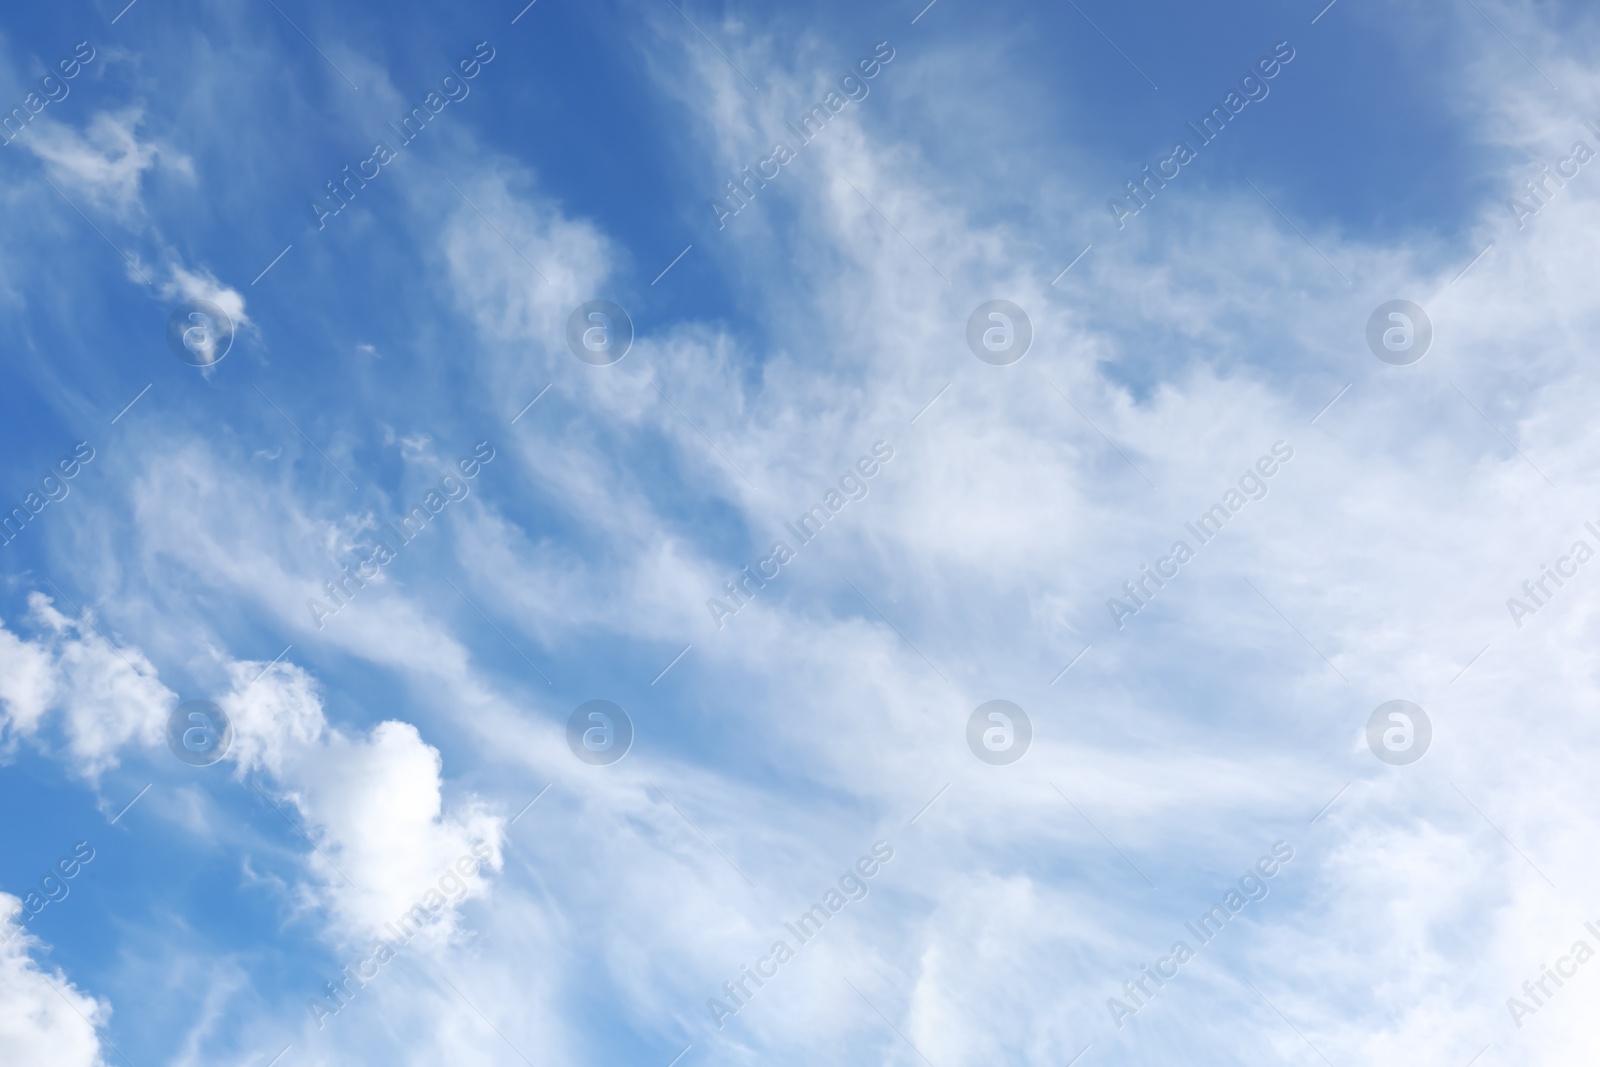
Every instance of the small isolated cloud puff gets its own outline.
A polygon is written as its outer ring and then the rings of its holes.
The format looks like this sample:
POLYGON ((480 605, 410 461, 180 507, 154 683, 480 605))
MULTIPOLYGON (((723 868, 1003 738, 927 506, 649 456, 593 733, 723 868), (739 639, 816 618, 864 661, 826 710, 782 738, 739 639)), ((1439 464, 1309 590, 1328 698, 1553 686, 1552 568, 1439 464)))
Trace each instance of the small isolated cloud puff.
POLYGON ((143 119, 143 108, 133 107, 95 114, 82 134, 60 122, 40 121, 35 135, 23 144, 45 163, 56 181, 88 197, 91 203, 125 215, 142 206, 139 199, 141 177, 161 158, 166 165, 192 178, 192 162, 184 156, 164 152, 153 143, 140 141, 136 131, 143 119))
MULTIPOLYGON (((26 932, 0 928, 0 1064, 51 1064, 57 1067, 104 1067, 96 1029, 110 1014, 110 1006, 78 991, 59 970, 52 975, 39 968, 28 952, 40 943, 26 932)), ((12 914, 22 905, 16 897, 0 892, 0 914, 12 914)))
POLYGON ((215 304, 230 317, 236 330, 252 324, 246 312, 243 294, 222 283, 203 266, 193 273, 176 263, 170 266, 171 278, 162 284, 161 291, 163 298, 171 301, 184 300, 204 300, 215 304))
POLYGON ((177 699, 157 678, 155 669, 140 652, 112 645, 84 622, 71 620, 55 610, 49 598, 36 592, 29 596, 30 619, 41 632, 32 640, 21 639, 0 627, 0 736, 8 749, 21 737, 36 737, 49 711, 60 711, 69 750, 82 776, 92 779, 117 763, 116 751, 133 740, 150 747, 161 742, 164 722, 177 699))
MULTIPOLYGON (((241 777, 251 769, 266 770, 300 812, 319 851, 338 871, 317 859, 307 863, 322 883, 314 897, 333 913, 332 940, 359 945, 385 935, 385 924, 399 919, 476 847, 488 846, 487 867, 498 871, 504 820, 473 797, 444 812, 440 755, 409 722, 382 721, 363 736, 349 736, 327 724, 316 683, 301 667, 280 663, 258 678, 260 663, 235 663, 230 668, 234 689, 219 702, 234 723, 235 739, 232 754, 241 777)), ((448 939, 456 929, 454 912, 445 908, 426 933, 429 940, 448 939)), ((468 879, 457 901, 487 893, 487 885, 477 878, 468 879)))

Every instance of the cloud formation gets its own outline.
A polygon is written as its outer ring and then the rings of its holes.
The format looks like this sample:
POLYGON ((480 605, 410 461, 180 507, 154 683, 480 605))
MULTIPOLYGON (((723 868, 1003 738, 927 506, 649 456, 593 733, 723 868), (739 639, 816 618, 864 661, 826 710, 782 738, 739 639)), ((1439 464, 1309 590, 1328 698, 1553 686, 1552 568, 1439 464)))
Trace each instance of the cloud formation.
MULTIPOLYGON (((105 1067, 96 1028, 110 1018, 110 1005, 75 988, 61 971, 42 968, 30 955, 43 947, 37 938, 25 933, 10 939, 0 938, 0 1057, 10 1064, 58 1064, 62 1067, 105 1067)), ((21 905, 17 898, 0 891, 0 913, 10 914, 21 905)))
POLYGON ((138 650, 107 640, 86 617, 68 619, 42 592, 29 595, 29 616, 36 637, 22 638, 0 626, 0 729, 11 751, 22 739, 35 739, 48 747, 49 738, 41 736, 43 726, 56 724, 65 739, 70 771, 93 780, 117 764, 119 750, 130 743, 151 747, 161 742, 167 715, 176 702, 175 695, 158 681, 155 666, 138 650))

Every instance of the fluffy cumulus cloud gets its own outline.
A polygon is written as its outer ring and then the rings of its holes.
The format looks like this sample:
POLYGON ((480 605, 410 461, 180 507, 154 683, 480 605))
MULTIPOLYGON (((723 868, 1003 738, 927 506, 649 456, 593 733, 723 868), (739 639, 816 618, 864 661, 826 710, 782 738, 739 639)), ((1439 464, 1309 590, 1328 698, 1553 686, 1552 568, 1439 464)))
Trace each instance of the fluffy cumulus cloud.
MULTIPOLYGON (((96 1027, 109 1019, 110 1006, 77 988, 58 970, 49 970, 37 963, 32 954, 42 946, 34 936, 0 925, 0 1056, 8 1064, 58 1064, 62 1067, 105 1067, 96 1027)), ((0 912, 11 914, 21 903, 14 897, 0 892, 0 912)))
POLYGON ((167 717, 177 699, 158 679, 155 667, 139 650, 107 639, 87 617, 68 618, 44 594, 35 592, 28 599, 32 637, 22 637, 0 627, 0 706, 6 743, 13 748, 23 738, 50 744, 48 726, 58 727, 73 772, 93 779, 117 764, 119 750, 130 744, 153 746, 161 742, 167 717))
POLYGON ((339 943, 364 945, 374 939, 394 940, 390 925, 406 919, 413 906, 426 902, 428 939, 447 942, 460 916, 453 905, 488 892, 487 871, 500 869, 503 820, 482 801, 468 797, 445 810, 441 756, 410 723, 387 719, 353 736, 327 723, 317 685, 307 673, 294 665, 230 664, 232 689, 219 703, 234 724, 236 742, 231 754, 241 779, 265 771, 267 787, 280 794, 308 826, 315 853, 306 857, 312 878, 307 890, 331 911, 331 933, 339 943), (472 861, 473 875, 465 877, 456 866, 464 858, 472 861), (440 881, 444 880, 451 908, 440 905, 440 881))

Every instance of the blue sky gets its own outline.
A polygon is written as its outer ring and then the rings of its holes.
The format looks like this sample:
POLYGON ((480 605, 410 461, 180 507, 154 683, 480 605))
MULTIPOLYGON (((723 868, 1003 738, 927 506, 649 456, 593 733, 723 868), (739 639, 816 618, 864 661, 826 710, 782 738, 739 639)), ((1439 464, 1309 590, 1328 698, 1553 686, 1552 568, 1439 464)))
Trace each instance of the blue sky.
POLYGON ((1594 495, 1592 238, 1600 229, 1600 179, 1573 146, 1600 147, 1595 14, 1578 3, 1118 5, 757 5, 169 3, 26 5, 0 18, 0 109, 19 129, 0 150, 0 511, 27 517, 0 553, 0 913, 34 910, 0 949, 0 1062, 21 1064, 846 1063, 1548 1064, 1593 1058, 1594 976, 1526 992, 1594 923, 1594 576, 1573 543, 1600 544, 1594 495), (1367 319, 1392 299, 1423 306, 1435 337, 1420 361, 1396 367, 1367 347, 1367 319), (568 317, 596 299, 622 306, 635 334, 622 360, 597 367, 568 350, 568 317), (189 766, 168 745, 169 718, 188 700, 211 700, 232 721, 232 744, 212 765, 189 766), (1394 698, 1426 708, 1434 734, 1422 760, 1391 765, 1368 744, 1368 718, 1394 698), (967 347, 968 317, 997 298, 1022 307, 1034 336, 1021 360, 995 366, 967 347), (168 318, 195 300, 223 311, 235 332, 224 358, 198 368, 168 347, 168 318), (1033 739, 1014 763, 988 763, 966 739, 975 708, 1000 698, 1025 709, 1033 739), (568 717, 597 698, 625 709, 633 744, 611 764, 576 757, 568 717), (1209 944, 1187 928, 1274 853, 1279 868, 1209 944), (1210 145, 1188 130, 1272 55, 1286 59, 1210 145), (1197 152, 1135 215, 1107 206, 1184 138, 1197 152), (874 55, 874 72, 807 145, 788 127, 874 55), (712 205, 780 140, 795 151, 735 215, 712 205), (804 944, 786 927, 850 876, 864 889, 804 944), (382 142, 396 151, 331 218, 326 187, 382 142), (335 1015, 324 986, 393 941, 393 953, 335 1015), (1181 940, 1197 952, 1153 995, 1124 988, 1181 940), (796 951, 763 986, 727 991, 782 938, 796 951), (389 126, 438 90, 431 120, 404 146, 389 126), (747 566, 770 577, 745 605, 725 589, 747 566), (428 525, 406 544, 388 528, 421 504, 428 525), (1230 518, 1213 539, 1189 528, 1219 501, 1230 518), (350 569, 366 580, 342 605, 323 589, 350 569), (831 517, 811 541, 789 529, 815 505, 831 517), (1265 456, 1259 499, 1226 503, 1265 456))

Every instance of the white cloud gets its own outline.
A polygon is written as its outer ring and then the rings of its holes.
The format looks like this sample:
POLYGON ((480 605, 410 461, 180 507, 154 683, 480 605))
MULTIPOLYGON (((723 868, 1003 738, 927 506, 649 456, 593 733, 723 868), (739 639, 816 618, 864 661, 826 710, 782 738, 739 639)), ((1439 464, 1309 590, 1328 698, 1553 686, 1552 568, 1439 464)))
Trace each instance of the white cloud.
POLYGON ((5 710, 3 725, 10 735, 30 735, 36 732, 40 722, 55 694, 54 666, 50 655, 41 645, 19 638, 0 626, 0 704, 5 710))
MULTIPOLYGON (((487 868, 498 871, 503 820, 476 798, 467 797, 445 809, 441 757, 411 724, 389 719, 354 737, 327 725, 317 685, 300 667, 281 662, 256 679, 265 664, 239 662, 231 665, 232 691, 219 702, 235 724, 236 740, 231 755, 242 778, 257 769, 266 771, 307 822, 319 853, 306 857, 318 885, 319 899, 333 911, 332 935, 340 942, 366 947, 374 939, 393 939, 384 924, 399 920, 447 875, 451 875, 461 858, 488 854, 487 868)), ((428 927, 428 939, 442 944, 452 936, 459 918, 454 908, 434 909, 438 919, 428 927)), ((457 901, 481 896, 488 892, 487 880, 477 876, 456 892, 457 901)))
POLYGON ((141 208, 141 180, 160 161, 165 166, 192 177, 192 165, 187 157, 159 148, 155 143, 141 140, 137 132, 144 120, 144 110, 137 106, 96 113, 82 133, 68 125, 45 118, 36 121, 22 144, 45 163, 52 177, 69 191, 84 194, 90 203, 128 217, 141 208))
POLYGON ((205 266, 191 272, 178 263, 173 261, 169 266, 171 278, 162 284, 162 296, 168 300, 204 300, 215 304, 230 317, 236 330, 252 325, 245 309, 244 297, 240 292, 220 282, 205 266))
MULTIPOLYGON (((976 224, 964 207, 984 200, 918 168, 916 153, 840 124, 760 204, 790 197, 807 239, 774 270, 769 226, 736 259, 762 291, 777 350, 748 354, 736 334, 703 324, 641 339, 629 362, 600 374, 576 366, 557 341, 569 305, 612 276, 607 241, 493 171, 467 191, 543 271, 566 270, 551 287, 463 204, 440 233, 456 305, 477 318, 483 391, 428 399, 504 408, 570 371, 555 393, 605 425, 590 437, 530 417, 489 475, 558 502, 573 539, 521 527, 488 493, 450 518, 466 586, 493 617, 552 648, 697 645, 661 693, 696 671, 696 698, 641 697, 638 750, 612 772, 582 776, 563 752, 556 701, 523 693, 440 602, 426 569, 374 583, 322 635, 324 651, 388 670, 497 784, 556 779, 530 867, 548 882, 485 896, 472 999, 508 1028, 527 997, 550 1045, 582 1059, 583 1025, 551 1009, 566 988, 620 988, 640 1030, 699 1032, 704 997, 782 930, 777 921, 871 825, 899 827, 945 781, 957 784, 916 827, 860 914, 719 1038, 773 1058, 814 1056, 850 1029, 895 1044, 835 977, 869 970, 875 1003, 947 1067, 1007 1048, 1019 1059, 1064 1063, 1080 1044, 1062 1016, 1105 1028, 1104 998, 1169 943, 1231 871, 1295 820, 1301 854, 1267 901, 1142 1015, 1129 1046, 1193 1051, 1179 1030, 1306 1054, 1236 978, 1251 974, 1337 1063, 1403 1056, 1459 1065, 1458 1043, 1506 1022, 1500 1000, 1574 935, 1567 908, 1449 788, 1457 781, 1563 886, 1591 883, 1590 838, 1594 613, 1576 589, 1527 631, 1510 631, 1499 601, 1582 516, 1596 446, 1587 341, 1600 310, 1581 262, 1599 191, 1583 187, 1456 286, 1418 253, 1308 228, 1330 259, 1363 266, 1355 296, 1248 192, 1168 200, 1054 291, 1052 263, 1005 227, 976 224), (872 488, 722 633, 709 632, 703 602, 734 569, 680 504, 711 501, 740 552, 745 530, 759 551, 879 434, 899 453, 872 488), (1271 490, 1124 630, 1102 640, 1106 599, 1280 435, 1298 450, 1271 490), (1360 324, 1376 298, 1423 291, 1441 329, 1437 352, 1406 373, 1379 366, 1361 350, 1360 324), (1402 694, 1437 710, 1438 748, 1412 772, 1379 768, 1349 742, 1376 701, 1402 694), (980 367, 960 347, 960 329, 979 292, 1016 298, 1035 314, 1036 350, 1015 369, 980 367), (973 764, 959 728, 976 701, 1011 695, 1036 713, 1036 749, 1006 772, 973 764), (649 386, 656 377, 762 488, 748 492, 649 386), (1550 492, 1452 390, 1496 401, 1489 415, 1567 489, 1550 492), (950 290, 839 178, 857 182, 959 284, 950 290), (848 1003, 865 1021, 803 1026, 794 1007, 848 1003), (1101 828, 1168 889, 1148 894, 1098 834, 1101 828), (1303 822, 1351 777, 1360 781, 1315 829, 1303 822), (843 577, 857 581, 918 648, 860 602, 843 577), (648 476, 596 440, 652 453, 648 476), (646 799, 645 776, 663 783, 686 815, 646 799), (1309 416, 1350 379, 1353 390, 1313 429, 1309 416), (1458 683, 1451 676, 1491 634, 1495 648, 1458 683), (1049 679, 1092 638, 1096 647, 1057 688, 1049 679), (748 893, 708 838, 771 894, 748 893), (1535 326, 1545 340, 1527 360, 1507 361, 1535 326), (1050 790, 1055 780, 1095 819, 1093 828, 1050 790), (1103 430, 1157 485, 1147 486, 1098 433, 1103 430), (914 428, 909 417, 948 382, 952 388, 914 428), (1394 971, 1373 991, 1375 945, 1394 971)), ((328 858, 308 853, 309 902, 331 910, 333 939, 359 945, 408 908, 477 839, 499 845, 500 821, 476 799, 451 799, 439 752, 387 707, 352 709, 363 725, 331 727, 317 684, 299 667, 229 666, 240 775, 267 775, 328 858)), ((240 598, 240 611, 306 628, 301 602, 330 569, 313 546, 348 547, 362 524, 289 482, 261 483, 219 445, 161 437, 129 491, 133 551, 240 598)), ((0 653, 18 672, 0 693, 18 733, 39 722, 56 689, 35 646, 13 640, 0 653)), ((1589 1044, 1577 984, 1519 1038, 1553 1056, 1589 1044)), ((408 987, 406 1023, 427 1031, 471 1017, 408 987)), ((419 463, 443 435, 398 434, 402 460, 419 463)), ((155 618, 156 593, 133 575, 130 616, 155 618)), ((93 520, 124 530, 112 505, 93 520)))
POLYGON ((84 620, 71 620, 55 609, 48 597, 36 592, 29 597, 30 617, 39 635, 27 641, 0 629, 0 663, 4 663, 6 679, 0 686, 0 703, 6 712, 0 721, 13 745, 18 738, 38 738, 51 710, 56 712, 76 772, 92 780, 118 763, 118 750, 133 741, 149 747, 161 743, 166 719, 177 697, 157 680, 154 666, 138 650, 110 643, 84 620))
MULTIPOLYGON (((103 1025, 110 1015, 110 1005, 76 989, 60 970, 48 971, 37 964, 29 953, 42 947, 38 939, 24 932, 13 933, 8 924, 0 923, 5 936, 0 936, 0 1062, 22 1066, 50 1064, 54 1067, 104 1067, 96 1026, 103 1025)), ((12 914, 21 904, 17 898, 0 891, 0 914, 12 914)))

